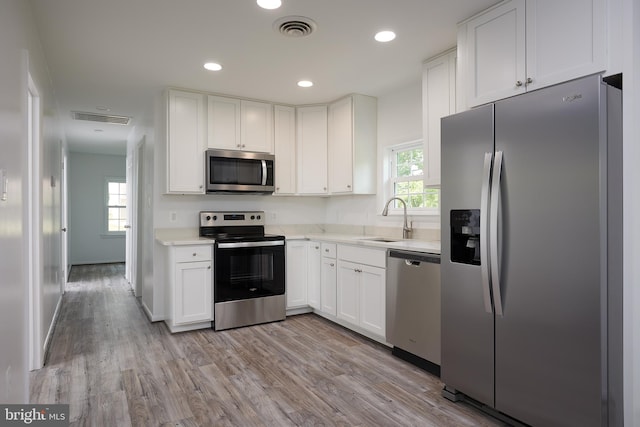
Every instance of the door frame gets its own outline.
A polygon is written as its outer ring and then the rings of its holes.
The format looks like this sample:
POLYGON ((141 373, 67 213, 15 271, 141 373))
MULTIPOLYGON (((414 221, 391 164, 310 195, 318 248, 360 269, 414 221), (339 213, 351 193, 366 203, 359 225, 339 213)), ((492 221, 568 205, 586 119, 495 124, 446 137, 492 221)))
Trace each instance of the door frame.
POLYGON ((41 187, 40 189, 41 173, 40 155, 41 151, 41 123, 42 111, 41 100, 38 89, 30 73, 27 70, 27 85, 26 89, 27 103, 27 167, 28 171, 27 178, 27 211, 26 215, 27 235, 27 247, 28 251, 27 260, 28 295, 29 359, 29 370, 42 368, 44 354, 42 346, 42 330, 41 307, 42 279, 41 275, 42 251, 41 187))

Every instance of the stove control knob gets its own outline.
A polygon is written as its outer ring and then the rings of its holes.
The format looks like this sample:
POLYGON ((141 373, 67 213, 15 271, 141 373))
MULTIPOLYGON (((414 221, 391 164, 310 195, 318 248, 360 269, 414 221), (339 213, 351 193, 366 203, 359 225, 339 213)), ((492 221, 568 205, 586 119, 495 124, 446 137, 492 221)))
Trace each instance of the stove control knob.
POLYGON ((211 216, 207 215, 209 216, 206 216, 206 220, 209 221, 211 220, 211 216))
POLYGON ((214 215, 213 218, 214 222, 215 221, 217 220, 217 216, 214 215))
POLYGON ((253 220, 255 220, 255 216, 253 214, 250 219, 253 220))
POLYGON ((261 218, 260 214, 259 216, 258 214, 257 219, 260 220, 261 218))

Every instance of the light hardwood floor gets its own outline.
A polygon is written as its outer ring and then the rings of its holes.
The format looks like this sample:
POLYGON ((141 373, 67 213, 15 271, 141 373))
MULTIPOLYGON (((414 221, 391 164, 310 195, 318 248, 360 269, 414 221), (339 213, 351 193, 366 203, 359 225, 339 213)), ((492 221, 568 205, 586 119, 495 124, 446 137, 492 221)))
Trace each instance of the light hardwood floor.
POLYGON ((285 321, 220 332, 208 330, 171 334, 162 322, 149 323, 123 276, 122 264, 73 267, 45 367, 31 373, 31 403, 69 403, 71 425, 104 426, 494 426, 503 424, 464 404, 453 404, 440 396, 442 385, 439 379, 391 355, 389 349, 312 314, 289 317, 285 321))

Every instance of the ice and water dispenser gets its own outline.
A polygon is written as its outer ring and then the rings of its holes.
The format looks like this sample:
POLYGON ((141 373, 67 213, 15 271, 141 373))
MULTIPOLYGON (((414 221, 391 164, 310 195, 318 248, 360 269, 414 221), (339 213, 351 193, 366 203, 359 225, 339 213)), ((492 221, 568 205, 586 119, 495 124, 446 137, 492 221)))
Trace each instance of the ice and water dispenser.
POLYGON ((454 262, 475 265, 480 265, 480 209, 471 209, 469 210, 453 210, 450 212, 451 254, 451 261, 454 262))

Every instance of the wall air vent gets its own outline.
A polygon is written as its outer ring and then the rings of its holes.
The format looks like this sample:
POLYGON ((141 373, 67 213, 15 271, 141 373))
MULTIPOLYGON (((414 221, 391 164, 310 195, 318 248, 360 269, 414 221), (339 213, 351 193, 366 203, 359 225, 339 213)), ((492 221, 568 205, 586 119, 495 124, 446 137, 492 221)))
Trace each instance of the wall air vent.
POLYGON ((274 30, 288 37, 304 37, 310 35, 317 28, 317 24, 312 19, 300 16, 286 16, 275 21, 273 25, 274 30))
POLYGON ((126 125, 130 123, 131 118, 126 116, 108 115, 100 114, 85 112, 72 112, 72 118, 75 120, 80 120, 111 124, 126 125))

